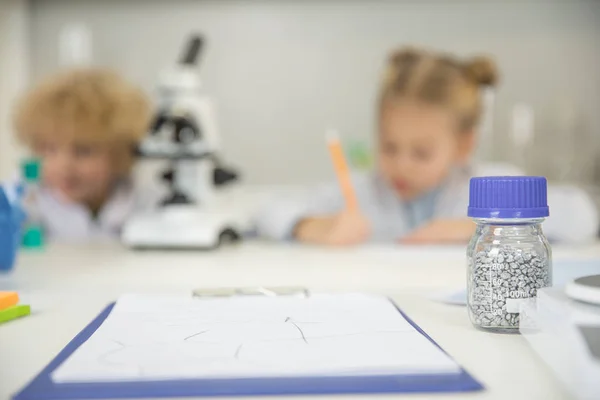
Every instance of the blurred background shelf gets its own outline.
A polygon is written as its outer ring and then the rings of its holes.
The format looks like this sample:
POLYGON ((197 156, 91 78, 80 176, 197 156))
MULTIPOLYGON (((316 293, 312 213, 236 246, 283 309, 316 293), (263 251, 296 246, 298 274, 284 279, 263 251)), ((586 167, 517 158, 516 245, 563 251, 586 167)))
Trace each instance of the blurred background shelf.
POLYGON ((19 151, 12 134, 10 125, 10 116, 13 103, 22 89, 26 87, 29 77, 30 66, 29 62, 30 48, 29 24, 30 18, 30 3, 26 0, 2 0, 0 4, 0 180, 9 178, 17 166, 19 157, 19 151))
POLYGON ((600 37, 600 2, 591 0, 558 1, 552 0, 499 1, 456 0, 448 1, 326 0, 322 1, 228 0, 130 0, 88 1, 66 0, 3 0, 0 9, 2 79, 11 86, 1 94, 2 115, 0 175, 5 176, 13 163, 4 150, 9 138, 7 120, 9 102, 28 79, 34 82, 60 67, 58 46, 61 29, 68 24, 86 24, 92 35, 94 63, 115 68, 151 93, 158 72, 177 56, 180 42, 192 31, 202 32, 207 37, 207 55, 201 71, 204 86, 216 98, 225 157, 235 161, 250 184, 312 183, 334 178, 322 140, 324 128, 335 126, 347 139, 372 144, 375 130, 375 102, 380 71, 387 52, 398 46, 410 44, 445 50, 464 56, 483 52, 496 57, 501 73, 500 86, 496 94, 492 136, 482 138, 480 160, 515 163, 529 172, 548 175, 551 180, 580 182, 595 187, 599 181, 598 144, 600 133, 600 53, 597 48, 600 37), (520 153, 510 138, 512 112, 516 104, 527 104, 535 115, 533 146, 520 153), (576 165, 566 173, 564 166, 570 162, 576 165))

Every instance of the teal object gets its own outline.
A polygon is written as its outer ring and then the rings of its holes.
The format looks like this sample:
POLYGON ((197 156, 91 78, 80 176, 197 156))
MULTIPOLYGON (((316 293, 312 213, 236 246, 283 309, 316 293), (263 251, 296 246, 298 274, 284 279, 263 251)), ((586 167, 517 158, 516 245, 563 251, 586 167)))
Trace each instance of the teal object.
POLYGON ((29 224, 24 231, 23 234, 21 243, 22 247, 31 249, 34 248, 38 248, 43 247, 44 243, 44 237, 43 230, 42 226, 35 224, 29 224))
POLYGON ((28 183, 39 182, 41 175, 41 161, 36 158, 30 158, 23 161, 21 165, 22 175, 23 179, 28 183))

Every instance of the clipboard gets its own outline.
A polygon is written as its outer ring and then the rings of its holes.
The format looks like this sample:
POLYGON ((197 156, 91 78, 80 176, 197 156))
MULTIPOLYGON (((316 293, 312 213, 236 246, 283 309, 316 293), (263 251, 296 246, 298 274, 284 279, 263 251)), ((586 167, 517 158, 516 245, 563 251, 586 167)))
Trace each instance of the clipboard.
MULTIPOLYGON (((189 397, 304 395, 419 393, 446 393, 469 392, 483 390, 483 385, 476 380, 463 368, 456 374, 428 374, 390 375, 290 377, 264 378, 200 379, 129 382, 67 383, 55 383, 51 378, 51 374, 99 328, 110 313, 116 303, 111 303, 90 323, 22 390, 13 397, 14 400, 95 399, 189 397)), ((279 295, 309 295, 308 290, 301 288, 231 288, 227 289, 198 289, 193 292, 194 296, 279 295)), ((433 344, 442 350, 427 334, 394 304, 399 313, 421 334, 433 344)))

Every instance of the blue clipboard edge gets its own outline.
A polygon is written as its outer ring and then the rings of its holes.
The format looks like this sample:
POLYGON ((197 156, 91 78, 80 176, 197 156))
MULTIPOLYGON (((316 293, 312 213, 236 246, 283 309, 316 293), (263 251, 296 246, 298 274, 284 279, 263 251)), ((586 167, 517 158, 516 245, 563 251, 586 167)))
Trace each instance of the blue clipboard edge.
MULTIPOLYGON (((460 374, 438 375, 427 375, 344 377, 302 377, 235 379, 210 379, 144 382, 78 383, 69 383, 57 384, 52 381, 50 374, 94 333, 112 311, 115 303, 111 303, 91 322, 23 389, 12 398, 16 400, 96 399, 125 398, 198 397, 235 396, 359 394, 410 393, 429 393, 462 392, 484 390, 483 385, 473 378, 466 370, 462 369, 460 374)), ((396 308, 416 330, 444 352, 441 347, 402 311, 394 304, 396 308)))

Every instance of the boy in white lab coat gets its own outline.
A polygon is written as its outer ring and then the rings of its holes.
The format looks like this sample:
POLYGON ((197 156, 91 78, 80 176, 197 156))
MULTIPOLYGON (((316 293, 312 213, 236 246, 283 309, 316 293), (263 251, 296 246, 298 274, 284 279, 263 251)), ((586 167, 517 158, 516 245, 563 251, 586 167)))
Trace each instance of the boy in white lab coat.
POLYGON ((42 184, 37 202, 38 212, 47 235, 52 240, 80 241, 98 237, 116 237, 127 217, 135 210, 152 204, 155 200, 135 190, 130 175, 135 147, 146 133, 150 118, 150 106, 145 96, 140 90, 111 71, 100 69, 79 69, 62 72, 46 79, 24 95, 17 107, 14 122, 17 135, 42 162, 42 184))

